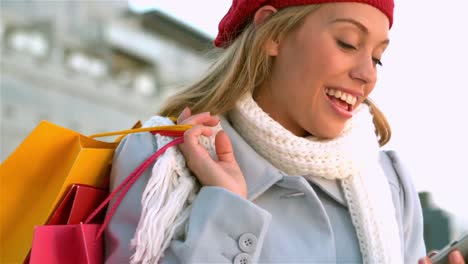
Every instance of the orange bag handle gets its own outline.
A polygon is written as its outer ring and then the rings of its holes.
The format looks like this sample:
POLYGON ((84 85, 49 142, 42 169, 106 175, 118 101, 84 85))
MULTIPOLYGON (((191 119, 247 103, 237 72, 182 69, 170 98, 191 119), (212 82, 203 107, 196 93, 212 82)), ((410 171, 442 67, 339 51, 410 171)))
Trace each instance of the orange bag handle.
POLYGON ((161 126, 142 128, 137 128, 133 129, 125 130, 110 132, 95 134, 88 136, 91 138, 103 137, 121 135, 126 135, 135 133, 146 132, 151 132, 154 134, 158 133, 159 134, 172 136, 183 135, 183 131, 184 132, 192 127, 192 125, 170 125, 168 126, 161 126))
MULTIPOLYGON (((120 135, 114 142, 120 142, 123 137, 129 134, 144 132, 151 132, 154 134, 159 134, 167 136, 182 136, 184 132, 192 127, 192 125, 170 125, 168 126, 161 126, 142 128, 134 128, 126 130, 94 134, 93 134, 88 137, 93 138, 104 137, 120 135)), ((177 121, 177 117, 167 117, 176 124, 177 121)), ((141 126, 140 120, 137 124, 141 126)))

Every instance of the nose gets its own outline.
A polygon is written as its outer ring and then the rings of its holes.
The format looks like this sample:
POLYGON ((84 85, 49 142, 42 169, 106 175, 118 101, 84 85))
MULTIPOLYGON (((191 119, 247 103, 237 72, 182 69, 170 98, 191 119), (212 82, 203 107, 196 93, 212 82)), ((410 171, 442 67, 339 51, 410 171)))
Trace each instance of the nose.
POLYGON ((377 76, 376 68, 373 60, 372 56, 364 55, 358 59, 357 58, 355 66, 351 69, 350 76, 352 79, 360 81, 362 85, 366 85, 371 84, 376 82, 377 76))

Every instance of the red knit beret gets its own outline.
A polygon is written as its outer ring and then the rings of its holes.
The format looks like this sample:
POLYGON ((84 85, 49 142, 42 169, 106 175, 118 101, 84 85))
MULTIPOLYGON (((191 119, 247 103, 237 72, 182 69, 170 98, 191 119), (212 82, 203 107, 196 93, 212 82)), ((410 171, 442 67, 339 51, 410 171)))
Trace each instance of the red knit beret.
POLYGON ((393 0, 233 0, 232 4, 228 12, 219 23, 219 29, 217 37, 214 41, 214 45, 218 47, 225 47, 229 46, 230 42, 236 38, 241 33, 248 22, 259 8, 265 5, 270 5, 278 9, 279 9, 291 6, 312 4, 316 4, 340 2, 354 2, 365 3, 374 6, 385 14, 389 18, 390 28, 393 23, 393 14, 394 4, 393 0))

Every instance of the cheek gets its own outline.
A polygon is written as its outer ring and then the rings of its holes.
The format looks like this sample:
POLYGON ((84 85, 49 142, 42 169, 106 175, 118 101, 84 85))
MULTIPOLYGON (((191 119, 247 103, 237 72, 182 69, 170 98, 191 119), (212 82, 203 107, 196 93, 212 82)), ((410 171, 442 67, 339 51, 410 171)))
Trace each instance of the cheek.
POLYGON ((318 70, 325 77, 335 77, 347 72, 347 57, 341 52, 332 47, 324 47, 322 51, 318 54, 320 63, 318 70))
POLYGON ((376 83, 375 81, 371 83, 365 87, 364 91, 366 96, 364 97, 368 97, 374 89, 375 87, 376 83))

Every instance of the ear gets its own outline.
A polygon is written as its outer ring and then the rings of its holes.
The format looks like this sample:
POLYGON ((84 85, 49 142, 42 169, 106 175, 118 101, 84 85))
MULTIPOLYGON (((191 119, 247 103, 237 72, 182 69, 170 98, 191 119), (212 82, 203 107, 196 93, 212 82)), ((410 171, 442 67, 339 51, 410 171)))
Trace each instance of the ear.
MULTIPOLYGON (((277 12, 277 9, 270 5, 267 5, 263 6, 257 10, 254 16, 253 22, 254 22, 255 29, 257 29, 272 15, 277 12)), ((277 56, 278 54, 278 42, 275 40, 271 39, 269 40, 268 40, 265 47, 267 52, 269 56, 277 56)))

